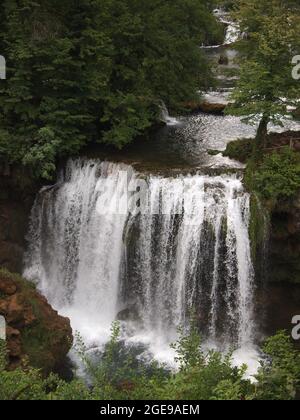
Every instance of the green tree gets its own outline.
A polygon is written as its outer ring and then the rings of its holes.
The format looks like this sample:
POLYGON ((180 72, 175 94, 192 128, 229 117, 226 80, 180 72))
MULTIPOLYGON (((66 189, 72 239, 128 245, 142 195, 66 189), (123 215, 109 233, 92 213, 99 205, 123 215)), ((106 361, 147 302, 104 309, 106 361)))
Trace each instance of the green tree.
POLYGON ((251 385, 249 381, 243 379, 248 366, 243 366, 240 368, 233 367, 232 362, 232 354, 230 353, 223 355, 220 352, 214 351, 203 352, 201 339, 195 321, 192 321, 190 329, 187 333, 181 327, 179 330, 179 340, 172 346, 178 356, 175 359, 179 365, 180 369, 168 382, 165 387, 165 392, 169 399, 192 400, 204 400, 227 399, 230 395, 230 399, 240 399, 245 398, 247 393, 251 390, 251 385))
POLYGON ((294 348, 294 344, 287 333, 283 331, 268 339, 264 347, 264 352, 269 356, 269 360, 262 364, 262 366, 257 376, 257 381, 258 381, 254 398, 260 400, 292 400, 296 399, 297 393, 300 389, 300 353, 294 348))
POLYGON ((229 108, 229 112, 235 115, 242 116, 247 122, 259 123, 256 139, 256 149, 260 148, 265 144, 269 122, 282 126, 282 117, 288 115, 287 106, 296 106, 299 95, 299 83, 292 78, 292 57, 298 53, 300 44, 298 30, 300 22, 299 5, 293 2, 278 0, 235 0, 237 9, 233 16, 239 21, 243 33, 245 34, 244 39, 240 41, 241 61, 240 79, 232 97, 235 104, 229 108))
POLYGON ((272 200, 275 205, 277 201, 282 201, 294 198, 299 191, 300 187, 300 157, 298 153, 293 151, 288 147, 287 147, 278 152, 272 153, 271 155, 267 155, 263 158, 262 163, 254 172, 253 177, 253 186, 255 190, 259 192, 264 199, 268 200, 272 200))
POLYGON ((0 128, 0 152, 3 158, 29 165, 33 168, 37 176, 48 177, 54 169, 57 156, 78 152, 88 139, 95 137, 98 116, 95 111, 107 84, 110 72, 110 62, 104 55, 110 44, 97 23, 99 4, 93 1, 84 0, 76 1, 68 0, 64 2, 46 0, 35 2, 28 0, 4 1, 2 7, 4 11, 7 30, 3 37, 6 47, 4 51, 8 62, 8 79, 1 85, 0 98, 1 123, 0 128))
POLYGON ((158 118, 162 100, 172 109, 179 109, 181 103, 192 98, 196 92, 206 87, 211 77, 211 72, 204 55, 199 46, 210 38, 221 34, 220 28, 211 12, 211 1, 194 0, 77 0, 3 0, 1 10, 0 48, 8 63, 8 79, 0 83, 0 159, 10 163, 18 162, 31 167, 37 176, 48 178, 53 174, 57 158, 76 154, 89 142, 108 143, 120 148, 132 141, 149 129, 158 118))

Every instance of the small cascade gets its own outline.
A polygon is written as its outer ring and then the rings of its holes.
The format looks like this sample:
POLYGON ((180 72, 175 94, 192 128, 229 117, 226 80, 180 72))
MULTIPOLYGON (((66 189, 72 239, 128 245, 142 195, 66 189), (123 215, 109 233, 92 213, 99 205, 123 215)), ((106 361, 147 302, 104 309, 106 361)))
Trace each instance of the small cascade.
POLYGON ((225 40, 224 44, 227 45, 233 44, 237 42, 240 38, 241 36, 241 32, 240 27, 238 24, 234 23, 230 23, 228 26, 226 33, 225 40))
POLYGON ((161 121, 165 123, 165 124, 170 126, 174 126, 179 124, 179 120, 175 118, 170 116, 169 112, 164 102, 162 102, 161 107, 161 121))
POLYGON ((214 12, 215 15, 220 22, 226 25, 226 33, 224 43, 224 45, 228 45, 236 43, 240 38, 242 36, 240 26, 238 23, 233 21, 229 13, 224 11, 223 9, 216 9, 214 12))

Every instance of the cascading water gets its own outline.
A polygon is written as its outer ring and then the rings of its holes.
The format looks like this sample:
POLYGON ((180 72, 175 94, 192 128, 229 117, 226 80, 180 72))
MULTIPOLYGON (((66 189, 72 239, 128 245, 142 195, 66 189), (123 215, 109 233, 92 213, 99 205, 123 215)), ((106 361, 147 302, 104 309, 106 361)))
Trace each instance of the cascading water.
MULTIPOLYGON (((106 339, 109 332, 109 328, 115 317, 117 309, 121 262, 123 255, 123 236, 127 215, 114 214, 109 212, 104 216, 99 215, 96 210, 97 201, 100 193, 97 189, 99 176, 109 177, 111 186, 110 197, 110 205, 119 198, 117 192, 126 186, 122 185, 123 179, 119 175, 123 165, 105 163, 98 165, 93 163, 83 164, 80 160, 70 162, 67 168, 66 173, 53 188, 42 190, 36 201, 32 213, 29 237, 29 249, 27 253, 25 275, 29 278, 37 281, 40 288, 53 305, 71 318, 74 328, 82 332, 85 337, 106 339)), ((124 166, 125 170, 129 170, 128 166, 124 166)))
POLYGON ((200 175, 175 177, 147 176, 136 173, 131 166, 97 161, 77 160, 69 162, 66 170, 54 187, 43 189, 38 196, 32 212, 28 251, 25 260, 25 276, 34 281, 56 309, 71 318, 73 328, 79 331, 88 342, 96 345, 107 340, 111 323, 118 317, 123 319, 127 342, 143 342, 158 359, 166 359, 168 345, 176 336, 176 326, 187 323, 190 307, 194 309, 204 339, 220 348, 231 346, 243 348, 253 347, 253 273, 248 232, 249 214, 249 196, 243 189, 241 181, 234 176, 208 176, 200 175), (136 189, 142 183, 147 184, 146 205, 140 213, 132 212, 127 206, 128 190, 132 191, 130 198, 135 197, 136 189))
POLYGON ((179 124, 179 120, 175 118, 170 116, 169 112, 165 103, 163 101, 160 106, 161 110, 161 121, 165 123, 166 125, 173 126, 179 124))
POLYGON ((146 330, 155 331, 159 337, 171 335, 176 325, 186 324, 189 308, 196 308, 202 334, 216 342, 230 343, 242 346, 250 342, 253 337, 252 306, 253 278, 248 231, 249 209, 249 196, 243 190, 241 182, 237 178, 223 177, 209 177, 197 175, 192 177, 170 178, 149 177, 150 204, 159 206, 159 216, 144 215, 130 224, 135 227, 132 243, 128 242, 131 253, 126 265, 129 269, 127 284, 131 284, 131 293, 140 288, 137 298, 139 305, 139 312, 146 330))

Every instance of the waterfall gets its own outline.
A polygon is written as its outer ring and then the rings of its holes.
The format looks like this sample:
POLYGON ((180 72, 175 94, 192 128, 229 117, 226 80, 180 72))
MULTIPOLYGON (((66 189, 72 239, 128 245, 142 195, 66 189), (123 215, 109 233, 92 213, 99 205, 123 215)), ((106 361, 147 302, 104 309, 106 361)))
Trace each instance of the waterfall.
POLYGON ((232 22, 230 22, 227 29, 225 38, 224 45, 229 45, 235 43, 240 39, 241 35, 241 30, 239 24, 232 22))
POLYGON ((170 116, 169 112, 165 103, 163 101, 160 105, 161 113, 161 121, 165 123, 166 125, 173 126, 179 124, 179 121, 175 118, 170 116))
POLYGON ((54 307, 70 317, 75 328, 82 332, 84 336, 107 339, 110 326, 115 319, 117 308, 121 263, 123 255, 123 236, 127 215, 109 213, 105 215, 99 214, 96 210, 97 201, 100 194, 99 187, 99 177, 109 178, 110 191, 108 191, 112 205, 113 201, 118 199, 117 194, 125 187, 122 175, 122 169, 129 172, 129 167, 110 163, 99 164, 91 162, 86 164, 79 160, 69 162, 65 173, 53 188, 46 188, 41 191, 32 210, 31 225, 29 235, 29 247, 25 261, 25 276, 35 281, 54 307))
POLYGON ((224 45, 229 45, 234 43, 238 41, 240 38, 242 34, 241 33, 240 25, 236 22, 233 21, 229 13, 224 10, 222 8, 218 9, 215 9, 214 12, 215 17, 222 23, 226 25, 226 33, 225 38, 224 45))
POLYGON ((138 174, 129 165, 78 159, 70 161, 55 186, 42 189, 36 200, 32 213, 28 241, 29 245, 25 258, 25 276, 34 281, 56 309, 70 317, 74 329, 79 330, 85 338, 95 342, 107 340, 111 323, 119 317, 127 328, 127 339, 135 342, 144 341, 154 348, 156 343, 168 343, 176 337, 176 327, 188 323, 190 308, 194 310, 203 338, 219 347, 233 346, 241 348, 252 345, 254 332, 253 311, 254 282, 248 231, 249 219, 249 197, 238 178, 230 175, 214 176, 199 175, 168 177, 138 174), (145 184, 147 188, 145 199, 146 207, 138 213, 126 205, 128 197, 135 200, 136 188, 145 184))

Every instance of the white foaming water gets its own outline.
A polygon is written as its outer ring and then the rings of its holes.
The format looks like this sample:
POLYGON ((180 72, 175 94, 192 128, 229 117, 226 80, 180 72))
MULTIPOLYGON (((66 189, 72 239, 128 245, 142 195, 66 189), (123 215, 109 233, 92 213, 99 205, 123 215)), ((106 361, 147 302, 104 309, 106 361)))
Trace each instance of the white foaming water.
POLYGON ((254 289, 249 237, 248 233, 249 215, 249 195, 244 191, 240 179, 228 176, 211 177, 200 175, 171 178, 152 176, 147 177, 147 196, 149 207, 145 214, 135 215, 128 212, 102 214, 97 211, 99 203, 103 206, 103 192, 100 187, 103 180, 109 180, 105 189, 106 207, 112 209, 123 200, 129 182, 144 177, 133 171, 130 166, 105 162, 76 160, 69 162, 65 173, 54 187, 42 189, 32 211, 28 250, 25 260, 25 276, 36 282, 53 306, 63 314, 70 317, 73 328, 81 333, 85 341, 92 346, 102 346, 108 339, 111 323, 117 318, 122 319, 123 336, 129 345, 143 343, 157 360, 172 363, 174 354, 168 345, 177 338, 176 329, 178 325, 187 325, 190 308, 194 308, 204 340, 220 349, 238 348, 237 359, 252 358, 254 353, 253 293, 254 289))
POLYGON ((238 41, 241 35, 241 32, 239 24, 233 21, 229 13, 228 13, 222 9, 214 9, 214 14, 219 21, 227 26, 225 38, 224 45, 229 45, 234 43, 238 41))
POLYGON ((233 44, 234 43, 238 41, 241 36, 241 32, 240 27, 238 24, 234 23, 230 22, 232 23, 229 23, 226 33, 224 44, 227 45, 233 44))
POLYGON ((161 106, 161 121, 165 123, 166 125, 173 126, 178 125, 180 122, 177 118, 173 117, 171 117, 165 103, 162 103, 161 106))
MULTIPOLYGON (((98 186, 99 177, 109 177, 111 188, 111 203, 117 198, 116 193, 126 187, 122 175, 122 165, 104 163, 100 165, 93 163, 84 164, 79 160, 70 162, 67 168, 65 178, 52 188, 42 190, 36 201, 32 214, 32 222, 29 235, 30 242, 25 271, 25 276, 38 282, 39 287, 53 305, 63 313, 71 318, 73 328, 81 332, 85 338, 91 341, 98 340, 107 341, 111 324, 115 319, 117 308, 121 262, 123 255, 123 233, 128 215, 110 214, 100 216, 96 210, 97 201, 100 193, 98 186)), ((130 171, 125 165, 123 169, 130 171)))

